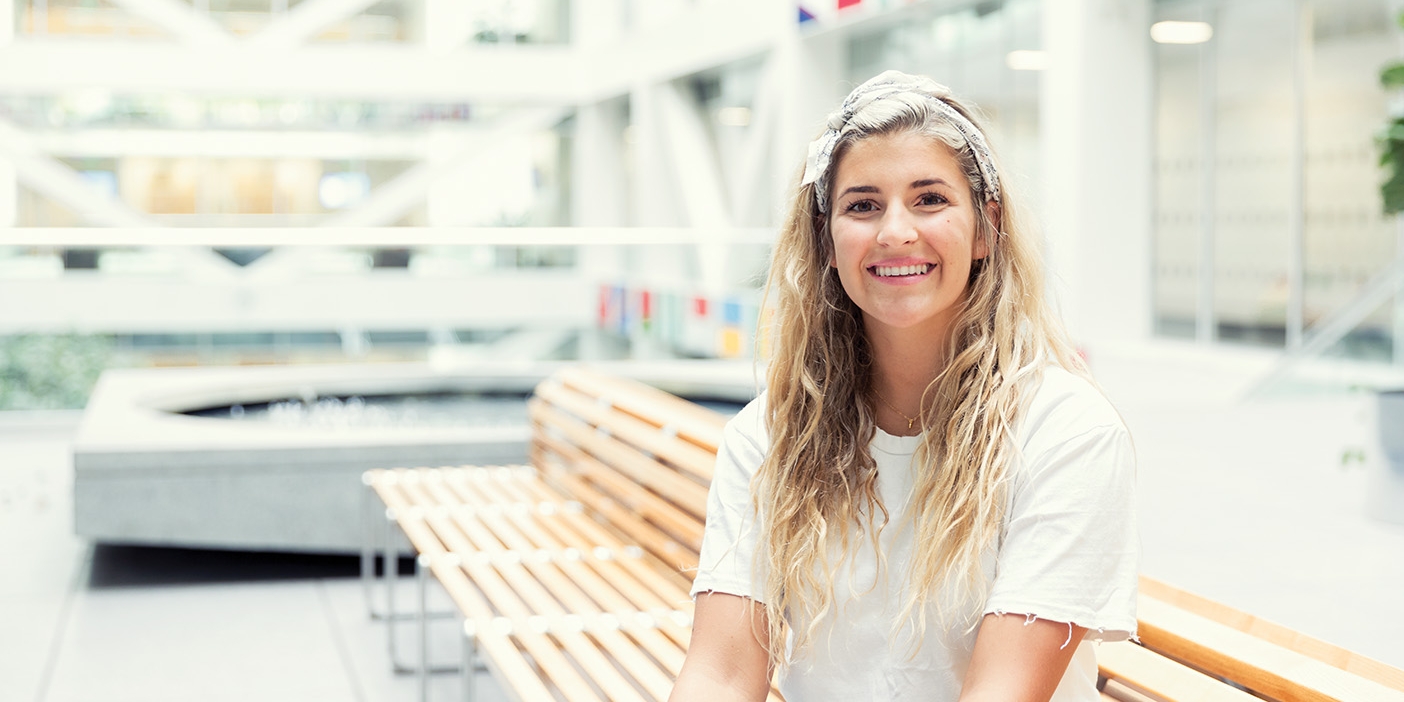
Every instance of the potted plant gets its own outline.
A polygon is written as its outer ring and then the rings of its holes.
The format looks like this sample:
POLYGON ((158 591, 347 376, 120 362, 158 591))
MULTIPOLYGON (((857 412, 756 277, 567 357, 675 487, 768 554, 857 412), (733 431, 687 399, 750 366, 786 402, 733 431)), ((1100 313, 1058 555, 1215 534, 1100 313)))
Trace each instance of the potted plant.
MULTIPOLYGON (((1371 461, 1366 510, 1369 516, 1388 522, 1404 524, 1404 389, 1378 389, 1376 393, 1376 434, 1381 455, 1371 461)), ((1381 153, 1380 165, 1386 172, 1386 178, 1380 186, 1384 213, 1398 217, 1404 210, 1404 100, 1396 99, 1391 106, 1392 115, 1380 139, 1381 153)), ((1380 79, 1383 89, 1398 91, 1404 87, 1404 62, 1394 62, 1381 69, 1380 79)), ((1404 12, 1396 20, 1404 27, 1404 12)), ((1394 344, 1404 343, 1404 339, 1395 338, 1394 344)))

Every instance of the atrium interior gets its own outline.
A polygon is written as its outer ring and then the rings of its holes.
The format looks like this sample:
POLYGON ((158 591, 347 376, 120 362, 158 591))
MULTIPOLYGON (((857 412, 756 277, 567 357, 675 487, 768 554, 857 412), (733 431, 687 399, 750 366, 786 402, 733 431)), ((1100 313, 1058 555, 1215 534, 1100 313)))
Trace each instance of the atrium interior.
MULTIPOLYGON (((396 675, 361 599, 354 548, 282 533, 284 521, 248 536, 184 535, 158 501, 103 504, 83 488, 100 413, 120 419, 103 433, 151 450, 200 451, 200 432, 174 437, 215 387, 227 412, 247 411, 228 389, 270 383, 269 378, 426 378, 488 370, 526 376, 538 368, 582 361, 634 369, 716 366, 743 388, 768 358, 766 290, 763 288, 776 232, 805 161, 807 145, 852 87, 887 68, 928 74, 978 106, 1018 194, 1044 237, 1051 289, 1077 346, 1137 437, 1145 573, 1399 667, 1404 667, 1404 458, 1388 455, 1380 437, 1396 429, 1378 408, 1390 392, 1404 390, 1404 224, 1382 207, 1380 134, 1404 114, 1404 94, 1381 86, 1380 71, 1401 58, 1404 34, 1395 0, 0 0, 0 621, 18 622, 20 635, 0 640, 0 699, 77 702, 80 700, 417 699, 413 676, 396 675), (122 423, 158 400, 182 407, 173 423, 122 423)), ((258 405, 280 433, 303 416, 308 379, 258 405)), ((454 676, 435 676, 436 699, 457 694, 454 676)), ((482 699, 504 699, 490 675, 480 673, 482 699)), ((454 652, 448 630, 436 631, 435 652, 454 652)))

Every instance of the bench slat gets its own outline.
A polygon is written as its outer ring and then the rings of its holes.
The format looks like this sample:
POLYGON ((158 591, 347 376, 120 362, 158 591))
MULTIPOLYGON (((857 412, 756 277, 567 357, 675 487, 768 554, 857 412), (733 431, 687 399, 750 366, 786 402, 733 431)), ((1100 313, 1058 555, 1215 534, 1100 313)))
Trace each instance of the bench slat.
POLYGON ((1294 651, 1397 690, 1404 691, 1404 671, 1359 654, 1293 630, 1279 624, 1253 616, 1213 600, 1185 591, 1152 578, 1141 576, 1139 584, 1141 596, 1159 600, 1294 651))
POLYGON ((683 547, 694 555, 699 551, 705 524, 661 497, 649 492, 608 467, 602 462, 580 451, 568 443, 543 436, 537 443, 539 448, 546 449, 556 456, 554 460, 539 453, 534 456, 543 467, 545 476, 560 483, 561 488, 584 502, 585 495, 590 497, 590 506, 630 535, 657 532, 641 543, 661 556, 671 556, 683 547), (576 470, 568 470, 567 465, 573 466, 576 470))
MULTIPOLYGON (((542 667, 543 671, 573 701, 586 702, 597 699, 590 686, 561 654, 561 648, 582 664, 589 677, 599 683, 610 700, 643 701, 635 689, 622 678, 583 633, 553 635, 560 649, 543 635, 515 634, 516 638, 542 667)), ((539 605, 545 603, 538 585, 523 577, 513 568, 496 568, 471 559, 462 559, 462 568, 502 616, 515 621, 526 621, 536 613, 523 599, 535 599, 539 605)), ((458 530, 453 522, 441 516, 424 488, 427 480, 401 481, 400 488, 409 508, 423 507, 422 519, 404 518, 399 520, 402 528, 420 523, 426 524, 448 552, 460 554, 472 553, 476 550, 466 535, 458 530)))
MULTIPOLYGON (((534 519, 520 510, 504 511, 483 510, 471 516, 459 510, 451 519, 463 536, 468 537, 477 554, 493 557, 518 553, 519 562, 494 566, 537 614, 560 616, 568 614, 601 614, 637 610, 617 589, 637 589, 643 586, 624 575, 614 562, 591 558, 574 561, 540 561, 533 557, 544 549, 563 551, 563 544, 532 528, 534 519), (607 582, 595 568, 612 576, 607 582), (536 539, 528 538, 527 532, 539 533, 536 539)), ((610 631, 593 632, 588 635, 653 697, 665 700, 680 669, 684 650, 655 629, 642 629, 628 632, 610 631)), ((481 508, 491 505, 476 502, 474 497, 453 489, 456 482, 451 474, 440 479, 420 481, 411 491, 417 506, 428 507, 460 503, 481 508)), ((448 540, 452 540, 452 528, 435 517, 428 520, 448 540)), ((651 596, 656 609, 662 602, 656 594, 651 596)), ((593 553, 589 547, 579 550, 587 558, 593 553)))
POLYGON ((608 398, 615 406, 653 423, 656 417, 668 417, 668 423, 675 427, 679 435, 715 454, 720 446, 725 420, 720 414, 642 383, 614 376, 607 376, 589 369, 574 367, 561 370, 557 375, 560 381, 591 396, 608 398))
MULTIPOLYGON (((504 673, 511 671, 514 688, 529 699, 550 700, 554 698, 544 686, 539 675, 533 670, 530 675, 536 682, 529 684, 523 679, 521 688, 515 688, 517 677, 527 677, 521 672, 524 666, 529 672, 531 667, 506 637, 492 633, 491 621, 495 615, 488 603, 479 593, 506 587, 499 578, 480 569, 471 569, 467 574, 478 589, 458 587, 458 579, 448 573, 439 573, 445 569, 443 556, 454 549, 442 542, 424 521, 402 517, 396 521, 419 553, 431 556, 431 569, 445 586, 454 585, 449 591, 457 606, 477 624, 477 642, 504 673)), ((540 668, 559 684, 563 680, 569 687, 571 702, 592 702, 598 699, 585 681, 544 635, 526 635, 517 638, 540 668)), ((376 491, 390 508, 404 514, 409 512, 412 504, 397 486, 384 488, 377 483, 376 491)))
POLYGON ((1100 643, 1096 649, 1098 666, 1104 676, 1128 686, 1133 690, 1162 700, 1216 702, 1259 702, 1257 698, 1211 677, 1156 654, 1132 642, 1100 643))
POLYGON ((708 488, 672 470, 661 470, 657 462, 637 449, 608 435, 600 433, 588 424, 541 401, 533 400, 529 405, 529 415, 532 421, 558 432, 573 445, 595 457, 603 464, 698 516, 705 514, 708 488))
POLYGON ((1138 602, 1139 636, 1143 643, 1152 650, 1189 663, 1211 674, 1230 679, 1246 688, 1273 699, 1404 702, 1404 693, 1368 679, 1344 671, 1305 655, 1284 648, 1210 619, 1149 597, 1142 597, 1138 602))
MULTIPOLYGON (((494 566, 484 565, 472 559, 465 559, 463 567, 488 596, 489 600, 506 616, 517 621, 530 620, 536 613, 560 617, 568 613, 521 564, 494 566), (491 583, 489 587, 483 587, 484 582, 491 583)), ((582 632, 552 633, 551 638, 582 667, 590 679, 599 685, 609 700, 640 701, 644 699, 634 687, 605 657, 593 641, 582 632)), ((459 531, 455 523, 442 517, 431 516, 426 521, 438 536, 456 553, 470 553, 475 550, 467 535, 459 531)), ((573 690, 570 686, 584 683, 575 672, 566 673, 558 669, 547 669, 548 673, 567 696, 584 695, 588 685, 583 690, 573 690)), ((518 639, 525 643, 529 637, 519 634, 518 639)))
POLYGON ((602 405, 588 396, 573 391, 566 386, 543 385, 536 392, 536 396, 596 426, 605 426, 614 435, 684 470, 705 484, 711 480, 716 459, 715 453, 679 438, 661 433, 657 427, 632 415, 602 405))

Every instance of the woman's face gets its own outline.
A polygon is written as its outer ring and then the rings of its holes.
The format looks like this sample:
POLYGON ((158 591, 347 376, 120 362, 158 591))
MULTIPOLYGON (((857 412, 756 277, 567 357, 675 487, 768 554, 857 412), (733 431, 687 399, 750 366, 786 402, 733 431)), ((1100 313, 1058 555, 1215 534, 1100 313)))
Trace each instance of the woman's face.
POLYGON ((862 311, 867 331, 909 332, 943 339, 965 295, 973 261, 988 255, 983 237, 976 237, 978 215, 968 182, 950 148, 939 141, 910 131, 868 138, 851 144, 836 165, 830 224, 834 250, 831 265, 836 268, 844 290, 862 311))

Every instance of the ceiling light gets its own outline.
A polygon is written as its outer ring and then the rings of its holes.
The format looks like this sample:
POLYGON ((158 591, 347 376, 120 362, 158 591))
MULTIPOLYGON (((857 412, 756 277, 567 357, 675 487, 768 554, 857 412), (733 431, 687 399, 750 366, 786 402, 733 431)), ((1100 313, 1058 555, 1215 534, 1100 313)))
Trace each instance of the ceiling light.
POLYGON ((1213 35, 1213 29, 1211 25, 1205 22, 1165 21, 1154 23, 1150 30, 1151 37, 1155 42, 1163 44, 1196 44, 1208 42, 1213 35))
POLYGON ((1008 53, 1006 57, 1006 65, 1011 70, 1034 71, 1041 71, 1047 68, 1048 61, 1047 52, 1038 50, 1016 50, 1008 53))
POLYGON ((718 110, 716 116, 718 123, 725 126, 743 127, 749 125, 751 120, 751 110, 747 107, 723 107, 718 110))

